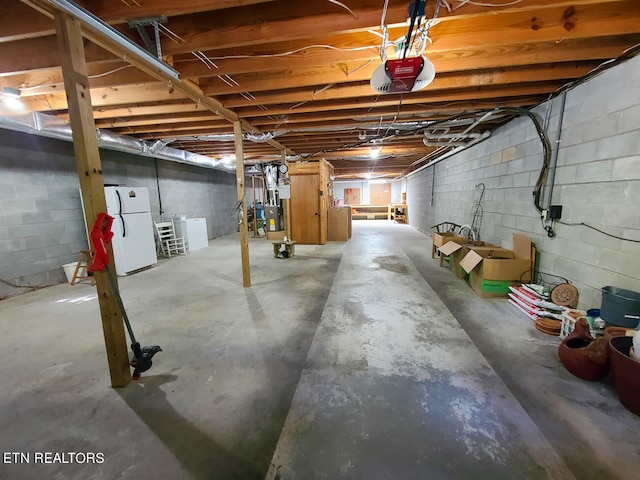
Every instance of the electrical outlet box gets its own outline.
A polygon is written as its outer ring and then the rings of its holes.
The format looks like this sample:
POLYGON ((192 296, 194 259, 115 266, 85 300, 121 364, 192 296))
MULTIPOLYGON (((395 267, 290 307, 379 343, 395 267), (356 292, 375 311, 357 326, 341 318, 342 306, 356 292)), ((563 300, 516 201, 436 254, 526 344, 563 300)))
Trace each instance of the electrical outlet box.
POLYGON ((557 220, 561 219, 562 213, 562 206, 560 205, 551 205, 549 209, 549 219, 552 220, 557 220))

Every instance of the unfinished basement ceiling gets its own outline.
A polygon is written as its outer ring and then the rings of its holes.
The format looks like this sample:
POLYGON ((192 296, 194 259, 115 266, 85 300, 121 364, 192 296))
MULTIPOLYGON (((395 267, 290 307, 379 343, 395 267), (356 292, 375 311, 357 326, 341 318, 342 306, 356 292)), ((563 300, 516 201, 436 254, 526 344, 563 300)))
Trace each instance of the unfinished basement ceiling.
MULTIPOLYGON (((379 94, 368 84, 373 72, 381 63, 382 23, 388 27, 390 41, 405 37, 408 0, 309 0, 302 2, 283 0, 77 0, 80 5, 140 45, 146 45, 140 32, 130 20, 164 16, 159 27, 162 57, 186 80, 261 131, 245 141, 245 157, 248 162, 278 160, 282 153, 264 140, 275 139, 295 158, 327 158, 335 167, 336 177, 362 176, 367 173, 397 175, 410 171, 462 141, 455 135, 466 131, 462 144, 508 119, 506 114, 497 114, 476 125, 474 111, 502 106, 530 108, 568 84, 640 43, 640 3, 636 0, 482 0, 441 0, 435 21, 436 0, 427 0, 425 17, 430 21, 425 56, 436 66, 436 79, 423 90, 402 94, 379 94), (457 119, 429 130, 425 139, 424 126, 452 117, 457 119), (372 148, 380 153, 371 159, 372 148)), ((86 56, 96 123, 100 129, 220 159, 234 154, 233 125, 164 81, 158 81, 100 47, 86 41, 86 56)), ((0 5, 0 86, 19 90, 26 110, 68 118, 61 68, 57 57, 54 21, 31 7, 32 0, 3 0, 0 5)), ((0 115, 8 116, 16 114, 2 105, 0 115)), ((144 27, 153 45, 153 25, 144 27)), ((385 50, 392 58, 395 48, 385 50)))

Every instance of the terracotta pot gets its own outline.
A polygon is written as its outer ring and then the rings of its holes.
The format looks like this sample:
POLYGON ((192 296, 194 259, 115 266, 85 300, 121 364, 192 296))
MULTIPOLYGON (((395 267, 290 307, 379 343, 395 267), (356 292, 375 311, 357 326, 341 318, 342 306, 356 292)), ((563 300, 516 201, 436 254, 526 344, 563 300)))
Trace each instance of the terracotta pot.
POLYGON ((593 340, 589 332, 589 325, 585 319, 579 319, 576 323, 573 332, 563 340, 559 347, 558 352, 559 358, 567 370, 574 375, 580 378, 591 381, 598 381, 603 379, 608 373, 610 368, 608 362, 607 345, 604 339, 593 340))
POLYGON ((610 326, 610 327, 605 328, 604 335, 605 340, 606 339, 607 343, 612 339, 610 338, 621 336, 625 336, 628 329, 623 327, 610 326))
POLYGON ((611 364, 613 379, 613 386, 622 404, 633 413, 640 416, 640 363, 630 358, 628 354, 633 342, 633 337, 620 336, 622 337, 615 337, 610 340, 611 364))

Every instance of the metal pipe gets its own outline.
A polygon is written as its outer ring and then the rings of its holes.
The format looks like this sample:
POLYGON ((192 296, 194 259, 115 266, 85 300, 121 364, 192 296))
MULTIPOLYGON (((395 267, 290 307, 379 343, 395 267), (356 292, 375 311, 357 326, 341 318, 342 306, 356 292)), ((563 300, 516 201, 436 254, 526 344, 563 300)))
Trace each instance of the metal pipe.
POLYGON ((398 177, 398 179, 407 178, 413 175, 430 166, 434 165, 451 156, 461 152, 479 143, 487 138, 491 137, 491 132, 487 130, 488 131, 483 132, 482 136, 473 140, 467 144, 463 147, 458 147, 429 162, 421 167, 405 175, 398 177))
POLYGON ((545 191, 547 210, 551 205, 555 178, 555 174, 558 155, 562 139, 562 132, 563 120, 566 102, 567 91, 565 89, 561 94, 557 133, 556 146, 552 153, 549 169, 549 174, 546 191, 545 191))

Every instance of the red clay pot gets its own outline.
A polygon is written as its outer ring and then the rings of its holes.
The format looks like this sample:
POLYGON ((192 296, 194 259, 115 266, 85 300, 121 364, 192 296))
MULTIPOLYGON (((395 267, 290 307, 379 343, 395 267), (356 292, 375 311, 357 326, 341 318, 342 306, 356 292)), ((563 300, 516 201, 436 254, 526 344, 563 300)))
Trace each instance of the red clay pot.
POLYGON ((640 363, 629 357, 629 352, 633 342, 633 337, 620 336, 614 337, 610 340, 611 364, 613 379, 613 386, 622 404, 633 413, 640 416, 640 363))
POLYGON ((621 336, 625 336, 628 329, 623 327, 611 326, 606 328, 605 327, 604 336, 608 344, 610 340, 612 339, 610 338, 621 336))
POLYGON ((609 372, 610 368, 608 362, 607 345, 604 339, 594 339, 589 332, 589 326, 586 319, 579 319, 576 323, 573 332, 563 340, 558 349, 558 354, 561 361, 567 370, 574 375, 582 379, 592 381, 598 381, 603 379, 609 372))

